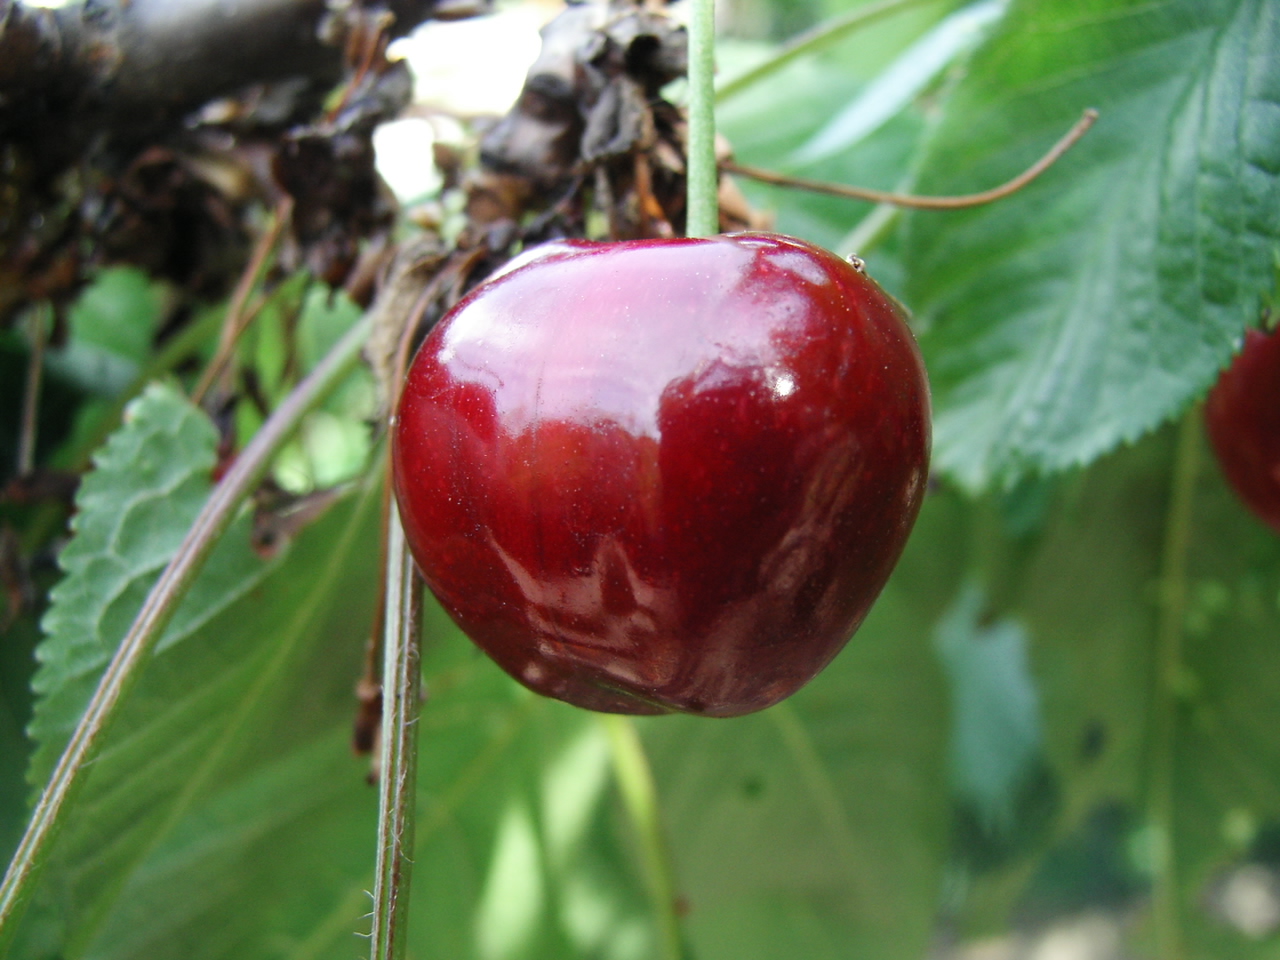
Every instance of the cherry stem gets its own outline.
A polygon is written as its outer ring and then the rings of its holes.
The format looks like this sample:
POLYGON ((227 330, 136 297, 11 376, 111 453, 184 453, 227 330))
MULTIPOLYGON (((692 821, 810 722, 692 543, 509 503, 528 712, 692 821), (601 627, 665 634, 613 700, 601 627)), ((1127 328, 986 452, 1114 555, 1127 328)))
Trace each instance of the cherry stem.
POLYGON ((637 835, 643 869, 658 928, 659 940, 659 957, 663 960, 682 960, 683 950, 676 908, 675 890, 669 854, 659 821, 656 785, 642 742, 633 722, 625 716, 608 714, 600 717, 609 740, 615 776, 628 814, 637 835))
POLYGON ((715 152, 714 77, 714 0, 692 0, 689 30, 689 97, 687 153, 687 201, 686 234, 691 237, 712 236, 719 232, 718 177, 715 152))
POLYGON ((1152 903, 1153 924, 1157 955, 1174 960, 1182 957, 1177 852, 1174 847, 1175 807, 1173 773, 1177 737, 1176 722, 1180 688, 1183 680, 1182 640, 1188 602, 1187 590, 1193 508, 1201 453, 1202 410, 1198 404, 1187 413, 1180 427, 1174 462, 1162 553, 1155 655, 1150 770, 1147 794, 1147 816, 1155 866, 1152 903))
MULTIPOLYGON (((365 673, 357 683, 357 695, 360 703, 353 744, 359 754, 364 752, 363 736, 375 726, 381 728, 381 707, 382 685, 379 665, 383 658, 383 641, 389 616, 407 617, 407 612, 389 613, 388 608, 389 555, 392 525, 400 522, 389 482, 384 484, 382 538, 380 551, 382 576, 379 586, 376 618, 366 648, 365 673)), ((421 328, 426 309, 441 293, 442 278, 445 271, 440 271, 418 296, 405 320, 391 368, 390 395, 387 402, 388 411, 393 412, 397 408, 416 334, 421 328)), ((371 776, 377 776, 380 762, 380 752, 371 769, 371 776)), ((388 445, 386 460, 388 475, 390 471, 390 450, 388 445)))
POLYGON ((1074 126, 1037 162, 1012 179, 997 187, 978 193, 955 196, 922 196, 884 191, 800 178, 730 161, 720 164, 721 171, 737 174, 766 183, 851 199, 925 210, 957 210, 984 205, 1009 196, 1024 188, 1047 170, 1091 128, 1098 118, 1098 111, 1088 107, 1074 126))
POLYGON ((398 960, 405 955, 416 807, 417 735, 421 696, 420 656, 421 588, 408 550, 398 512, 394 507, 389 512, 383 647, 382 702, 382 730, 380 742, 379 817, 370 960, 398 960))
MULTIPOLYGON (((381 634, 373 638, 371 658, 376 657, 380 646, 383 665, 379 688, 381 719, 377 768, 379 779, 379 818, 371 935, 371 960, 400 960, 406 952, 416 816, 417 729, 421 707, 421 648, 422 586, 407 544, 399 512, 388 480, 383 552, 385 563, 381 594, 381 634)), ((393 365, 394 376, 389 408, 395 411, 408 367, 414 335, 421 326, 425 311, 442 282, 438 274, 419 296, 405 320, 393 365)))
POLYGON ((830 19, 796 36, 780 47, 770 58, 721 85, 716 92, 717 99, 723 101, 775 73, 792 62, 837 42, 860 29, 888 15, 922 4, 930 0, 882 0, 882 2, 860 7, 842 16, 830 19))
POLYGON ((0 885, 0 956, 13 936, 39 872, 47 860, 52 843, 71 809, 70 803, 100 749, 104 737, 155 644, 212 551, 237 514, 240 506, 267 470, 273 458, 304 417, 345 378, 359 358, 371 321, 366 313, 295 388, 264 423, 211 494, 178 549, 150 591, 137 616, 110 661, 36 805, 25 832, 0 885))

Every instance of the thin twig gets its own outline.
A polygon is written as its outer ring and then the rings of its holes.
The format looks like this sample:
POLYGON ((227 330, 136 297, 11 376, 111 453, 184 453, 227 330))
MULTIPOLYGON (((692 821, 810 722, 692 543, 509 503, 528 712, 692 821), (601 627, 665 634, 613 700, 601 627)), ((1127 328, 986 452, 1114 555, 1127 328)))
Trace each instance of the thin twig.
POLYGON ((11 940, 38 873, 47 859, 49 847, 63 823, 71 801, 140 669, 212 550, 277 453, 305 415, 343 380, 359 357, 370 323, 367 315, 354 326, 269 417, 210 496, 177 551, 156 582, 108 666, 35 807, 25 833, 0 886, 0 956, 11 940))
POLYGON ((246 313, 245 308, 249 298, 269 257, 275 248, 292 211, 293 198, 286 194, 276 205, 267 229, 261 235, 250 259, 241 274, 227 310, 216 353, 204 371, 192 393, 192 402, 199 405, 208 391, 221 375, 240 337, 250 322, 257 314, 257 310, 246 313))
POLYGON ((761 182, 851 199, 928 210, 956 210, 983 205, 1006 197, 1020 190, 1045 172, 1091 128, 1098 118, 1098 111, 1088 107, 1074 126, 1038 161, 1014 178, 995 188, 978 193, 956 196, 923 196, 896 193, 800 178, 730 161, 720 163, 722 171, 741 175, 761 182))
POLYGON ((34 468, 40 394, 47 336, 45 310, 41 305, 31 310, 31 353, 29 359, 23 396, 20 434, 16 465, 17 475, 21 477, 31 473, 34 468))
POLYGON ((885 16, 920 5, 928 0, 884 0, 881 2, 860 7, 841 17, 830 19, 793 38, 782 46, 767 60, 722 84, 716 91, 716 100, 725 100, 779 70, 793 61, 834 43, 885 16))
POLYGON ((379 820, 372 931, 371 960, 400 960, 405 953, 416 812, 417 731, 421 697, 420 656, 421 589, 396 508, 392 508, 389 519, 385 604, 384 663, 382 679, 383 719, 380 754, 379 820))

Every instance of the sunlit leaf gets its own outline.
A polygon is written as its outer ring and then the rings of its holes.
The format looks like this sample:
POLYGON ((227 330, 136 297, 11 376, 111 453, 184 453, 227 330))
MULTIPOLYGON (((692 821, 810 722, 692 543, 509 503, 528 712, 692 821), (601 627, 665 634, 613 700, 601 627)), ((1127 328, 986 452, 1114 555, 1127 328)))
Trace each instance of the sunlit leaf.
POLYGON ((907 107, 955 60, 978 43, 988 27, 999 20, 1007 6, 1007 0, 982 0, 947 17, 907 49, 854 100, 849 103, 795 151, 792 161, 800 165, 814 162, 851 148, 907 107))

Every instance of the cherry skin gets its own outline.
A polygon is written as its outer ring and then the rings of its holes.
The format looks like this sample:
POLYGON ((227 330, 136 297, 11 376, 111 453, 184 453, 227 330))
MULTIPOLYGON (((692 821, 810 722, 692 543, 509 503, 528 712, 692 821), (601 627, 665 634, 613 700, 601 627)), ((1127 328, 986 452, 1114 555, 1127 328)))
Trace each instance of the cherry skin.
POLYGON ((863 620, 903 549, 926 486, 930 440, 929 393, 919 351, 896 303, 850 263, 802 241, 771 234, 738 234, 713 238, 549 245, 470 293, 432 331, 411 365, 393 428, 393 481, 408 542, 426 583, 459 626, 507 672, 537 692, 603 712, 738 715, 765 708, 794 692, 829 663, 863 620))
POLYGON ((1247 507, 1274 530, 1280 533, 1280 332, 1265 333, 1255 329, 1248 332, 1242 349, 1211 390, 1205 408, 1206 426, 1220 465, 1227 480, 1247 507))

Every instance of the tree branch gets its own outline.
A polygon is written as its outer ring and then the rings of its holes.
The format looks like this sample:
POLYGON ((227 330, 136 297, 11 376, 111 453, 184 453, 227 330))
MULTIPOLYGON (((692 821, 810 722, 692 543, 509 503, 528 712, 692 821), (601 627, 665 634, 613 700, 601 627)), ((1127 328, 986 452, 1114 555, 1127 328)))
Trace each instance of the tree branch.
POLYGON ((491 0, 87 0, 56 10, 35 8, 19 0, 0 0, 0 327, 28 303, 48 300, 59 318, 82 284, 89 263, 135 263, 201 296, 218 295, 242 254, 245 204, 276 199, 268 170, 305 181, 278 184, 298 201, 297 241, 307 249, 308 265, 330 282, 339 282, 351 262, 355 238, 369 235, 382 215, 369 138, 374 123, 398 110, 409 83, 404 66, 381 61, 376 76, 368 77, 369 53, 428 19, 453 19, 486 11, 491 0), (345 75, 359 108, 319 122, 326 96, 345 75), (288 135, 309 124, 312 128, 302 145, 288 135), (200 116, 199 108, 222 101, 228 108, 200 116), (259 162, 263 146, 278 161, 273 167, 259 162), (342 207, 315 214, 318 202, 342 207))
MULTIPOLYGON (((331 87, 342 75, 342 16, 363 6, 354 0, 332 7, 323 0, 111 0, 78 3, 53 11, 28 7, 19 0, 0 0, 0 137, 25 141, 58 139, 76 142, 59 151, 63 156, 79 154, 81 146, 109 128, 115 138, 149 138, 208 101, 253 84, 299 79, 319 87, 331 87)), ((394 16, 392 35, 402 35, 429 18, 455 18, 485 11, 489 0, 390 0, 380 5, 394 16)))

